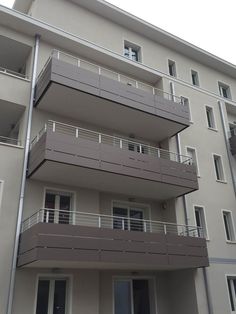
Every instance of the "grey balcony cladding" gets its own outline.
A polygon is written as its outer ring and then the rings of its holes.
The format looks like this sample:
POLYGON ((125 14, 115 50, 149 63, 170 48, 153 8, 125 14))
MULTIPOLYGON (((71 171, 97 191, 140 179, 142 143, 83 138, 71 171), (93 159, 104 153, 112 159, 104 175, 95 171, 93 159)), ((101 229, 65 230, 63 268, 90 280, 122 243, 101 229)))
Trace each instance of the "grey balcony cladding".
POLYGON ((44 93, 46 93, 47 89, 52 82, 66 86, 110 101, 142 111, 146 113, 167 119, 180 124, 183 129, 189 125, 189 108, 187 107, 158 95, 153 95, 147 92, 114 80, 85 69, 83 69, 65 62, 53 58, 48 64, 42 74, 36 86, 35 105, 39 105, 40 100, 44 93))
POLYGON ((166 234, 143 233, 145 232, 116 230, 91 227, 38 223, 23 233, 21 236, 18 260, 18 266, 23 266, 38 261, 55 261, 80 262, 125 263, 129 268, 128 264, 137 264, 142 268, 150 267, 157 270, 160 267, 168 269, 183 268, 195 268, 208 266, 208 257, 205 239, 166 234))
POLYGON ((51 161, 98 170, 104 171, 116 174, 134 177, 172 185, 180 186, 188 189, 188 192, 198 189, 198 184, 195 166, 179 163, 173 161, 131 151, 123 150, 117 147, 105 144, 101 144, 88 140, 76 138, 72 136, 54 132, 52 130, 48 130, 30 152, 29 167, 29 177, 43 163, 47 161, 51 161))

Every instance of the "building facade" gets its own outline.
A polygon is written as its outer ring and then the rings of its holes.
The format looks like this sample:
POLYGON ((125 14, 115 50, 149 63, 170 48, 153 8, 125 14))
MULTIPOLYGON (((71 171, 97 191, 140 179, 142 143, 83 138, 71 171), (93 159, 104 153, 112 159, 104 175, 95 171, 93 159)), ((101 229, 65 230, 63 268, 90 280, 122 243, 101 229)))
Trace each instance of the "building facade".
POLYGON ((235 206, 236 150, 236 67, 101 0, 94 1, 76 0, 16 0, 12 10, 0 5, 0 247, 0 313, 31 314, 169 314, 174 312, 178 314, 236 314, 236 243, 234 222, 236 218, 235 206))

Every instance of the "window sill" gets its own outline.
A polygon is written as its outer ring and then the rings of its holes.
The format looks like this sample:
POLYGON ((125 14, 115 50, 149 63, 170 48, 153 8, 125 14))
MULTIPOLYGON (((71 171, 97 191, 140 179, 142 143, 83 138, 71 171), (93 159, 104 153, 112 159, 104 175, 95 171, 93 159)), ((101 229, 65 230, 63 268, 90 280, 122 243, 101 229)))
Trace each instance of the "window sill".
POLYGON ((216 182, 220 183, 227 184, 227 181, 221 180, 216 180, 216 182))
POLYGON ((208 130, 215 131, 213 132, 218 132, 218 129, 214 128, 208 127, 208 130))
POLYGON ((226 243, 229 244, 236 244, 236 241, 235 240, 233 241, 226 240, 226 243))

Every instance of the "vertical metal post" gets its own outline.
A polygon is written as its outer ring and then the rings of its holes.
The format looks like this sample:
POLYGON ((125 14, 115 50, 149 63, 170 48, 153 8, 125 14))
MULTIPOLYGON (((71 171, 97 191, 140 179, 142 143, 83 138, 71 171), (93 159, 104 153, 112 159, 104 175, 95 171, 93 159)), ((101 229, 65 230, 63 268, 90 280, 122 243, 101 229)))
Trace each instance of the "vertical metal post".
POLYGON ((39 35, 36 35, 35 38, 34 55, 32 71, 31 91, 30 94, 29 106, 27 120, 27 127, 25 145, 23 165, 21 182, 19 203, 17 220, 14 245, 12 262, 11 269, 9 289, 8 293, 7 308, 7 314, 11 314, 12 312, 13 300, 15 281, 17 262, 18 248, 20 235, 23 210, 25 191, 26 180, 27 170, 28 157, 30 146, 31 129, 34 98, 35 89, 38 58, 40 37, 39 35))

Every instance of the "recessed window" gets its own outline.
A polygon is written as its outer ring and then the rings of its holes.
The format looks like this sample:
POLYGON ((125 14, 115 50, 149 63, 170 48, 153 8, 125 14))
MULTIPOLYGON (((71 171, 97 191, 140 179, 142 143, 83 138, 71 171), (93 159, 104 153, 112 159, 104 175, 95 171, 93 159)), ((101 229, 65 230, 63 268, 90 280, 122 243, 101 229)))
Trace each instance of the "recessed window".
POLYGON ((221 156, 217 155, 213 155, 214 165, 215 170, 216 178, 218 181, 223 181, 225 180, 223 168, 222 160, 221 156))
POLYGON ((68 310, 67 311, 67 307, 68 301, 67 303, 68 295, 68 281, 69 280, 57 278, 59 279, 51 279, 41 278, 38 282, 37 300, 36 307, 36 314, 48 313, 59 314, 66 314, 68 310))
POLYGON ((192 123, 193 122, 192 119, 191 110, 190 106, 189 99, 183 96, 181 96, 181 102, 184 106, 188 108, 189 112, 189 119, 192 123))
POLYGON ((149 314, 153 313, 153 306, 155 306, 154 301, 155 299, 154 294, 154 290, 152 282, 150 279, 139 278, 131 279, 116 279, 114 282, 114 314, 134 314, 142 313, 149 314))
POLYGON ((226 98, 231 99, 231 95, 230 88, 228 85, 221 83, 219 83, 219 89, 220 95, 224 98, 226 98))
POLYGON ((214 116, 213 109, 214 108, 206 106, 206 112, 207 122, 208 128, 214 129, 216 128, 214 116))
POLYGON ((199 237, 203 237, 207 238, 207 231, 205 215, 204 208, 200 206, 194 206, 194 210, 195 216, 196 226, 199 228, 197 232, 199 237))
POLYGON ((235 239, 235 235, 233 223, 232 214, 230 211, 223 211, 223 219, 225 231, 226 239, 228 241, 234 241, 235 239))
POLYGON ((231 308, 232 313, 236 313, 236 278, 232 278, 228 277, 227 280, 229 296, 231 308))
POLYGON ((196 167, 197 175, 200 176, 199 168, 198 165, 197 156, 196 149, 191 147, 188 147, 186 148, 187 156, 191 158, 192 164, 196 167))
POLYGON ((130 43, 126 41, 125 40, 124 47, 124 56, 134 61, 141 62, 141 48, 134 44, 130 43))
POLYGON ((192 85, 193 84, 195 86, 199 86, 199 79, 198 72, 197 72, 193 70, 191 70, 192 85))
POLYGON ((175 77, 177 76, 176 71, 176 65, 174 61, 170 60, 168 60, 168 65, 169 75, 175 77))

